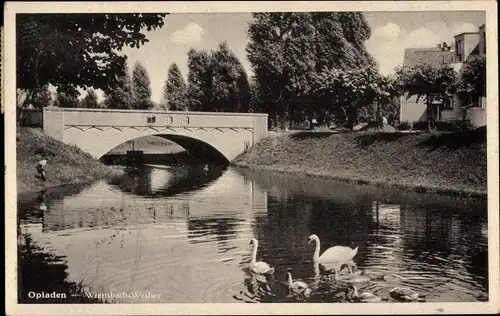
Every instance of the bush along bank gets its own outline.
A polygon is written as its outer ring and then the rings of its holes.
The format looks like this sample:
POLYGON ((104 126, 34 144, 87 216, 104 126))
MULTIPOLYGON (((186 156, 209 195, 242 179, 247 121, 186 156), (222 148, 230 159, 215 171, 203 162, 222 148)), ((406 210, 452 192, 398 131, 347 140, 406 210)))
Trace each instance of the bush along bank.
POLYGON ((390 186, 424 192, 435 192, 447 194, 485 197, 487 190, 487 162, 486 127, 474 130, 455 132, 440 132, 419 134, 371 132, 336 133, 326 132, 303 132, 266 138, 235 159, 232 165, 253 169, 265 169, 274 171, 337 179, 381 186, 390 186))
POLYGON ((110 178, 122 174, 123 170, 110 167, 105 165, 80 149, 60 142, 44 134, 42 131, 29 128, 18 128, 16 137, 17 149, 17 187, 18 193, 23 193, 33 191, 38 191, 44 188, 73 183, 87 183, 97 179, 110 178), (49 158, 49 163, 45 166, 47 173, 47 181, 44 182, 37 178, 36 165, 38 161, 49 158))

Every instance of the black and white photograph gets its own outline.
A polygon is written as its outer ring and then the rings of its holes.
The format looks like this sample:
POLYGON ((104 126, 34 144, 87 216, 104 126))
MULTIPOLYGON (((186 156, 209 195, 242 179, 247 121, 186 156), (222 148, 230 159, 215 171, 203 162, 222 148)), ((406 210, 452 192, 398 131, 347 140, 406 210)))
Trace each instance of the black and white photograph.
POLYGON ((499 313, 498 128, 498 43, 495 1, 459 2, 282 2, 170 2, 126 2, 10 3, 6 5, 3 51, 4 108, 6 117, 5 146, 7 314, 12 315, 210 313, 224 314, 357 313, 499 313), (207 303, 217 303, 220 308, 205 310, 207 303))

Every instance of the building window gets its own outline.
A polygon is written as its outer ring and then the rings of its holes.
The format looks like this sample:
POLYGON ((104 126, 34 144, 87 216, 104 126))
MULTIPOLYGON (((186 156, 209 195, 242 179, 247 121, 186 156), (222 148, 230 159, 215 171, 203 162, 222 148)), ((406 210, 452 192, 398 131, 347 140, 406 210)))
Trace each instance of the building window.
POLYGON ((443 103, 443 109, 446 110, 452 110, 453 108, 453 102, 454 102, 452 97, 448 97, 450 98, 444 98, 443 103))
POLYGON ((155 123, 156 119, 156 117, 154 116, 148 116, 147 118, 147 122, 148 124, 152 124, 155 123))
POLYGON ((464 50, 463 44, 463 40, 462 42, 461 40, 456 42, 456 52, 457 62, 462 62, 463 60, 463 48, 464 50))

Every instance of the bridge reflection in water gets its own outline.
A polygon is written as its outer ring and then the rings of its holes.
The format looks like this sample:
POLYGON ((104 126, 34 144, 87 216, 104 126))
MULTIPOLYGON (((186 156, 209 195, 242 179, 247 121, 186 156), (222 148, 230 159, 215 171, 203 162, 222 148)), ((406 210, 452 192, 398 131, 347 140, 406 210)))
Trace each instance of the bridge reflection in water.
POLYGON ((45 211, 36 197, 32 203, 20 201, 20 233, 28 235, 47 251, 63 255, 67 261, 67 272, 71 280, 82 280, 94 291, 105 293, 112 291, 137 291, 162 293, 161 297, 151 302, 234 302, 232 296, 241 289, 244 276, 243 270, 250 260, 249 240, 256 237, 260 242, 258 257, 276 267, 276 278, 283 279, 283 273, 290 270, 295 278, 308 280, 314 273, 311 262, 313 247, 307 244, 307 238, 312 232, 320 236, 323 250, 334 245, 359 246, 356 262, 360 268, 380 271, 388 276, 386 282, 367 285, 366 289, 380 294, 392 286, 410 286, 427 295, 428 301, 474 301, 478 295, 488 291, 486 206, 484 201, 466 200, 438 196, 369 188, 323 180, 294 177, 262 172, 257 173, 229 168, 202 173, 200 166, 187 169, 146 169, 110 183, 102 181, 86 188, 70 189, 64 194, 48 191, 45 211))

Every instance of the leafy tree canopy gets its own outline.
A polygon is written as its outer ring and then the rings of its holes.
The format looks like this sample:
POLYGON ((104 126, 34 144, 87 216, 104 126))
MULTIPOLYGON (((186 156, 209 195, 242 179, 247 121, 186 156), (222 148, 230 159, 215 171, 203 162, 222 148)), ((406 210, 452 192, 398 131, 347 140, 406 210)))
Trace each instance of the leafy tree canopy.
POLYGON ((163 26, 165 14, 103 14, 17 14, 16 19, 17 87, 21 89, 33 89, 50 83, 67 94, 78 95, 77 87, 85 88, 92 87, 108 92, 116 86, 117 77, 122 76, 123 67, 126 57, 118 54, 124 46, 139 47, 148 41, 143 32, 158 28, 163 26))
POLYGON ((361 69, 375 65, 374 61, 364 48, 364 43, 371 34, 370 28, 363 15, 357 12, 323 12, 319 13, 255 13, 248 29, 250 41, 247 47, 248 56, 254 72, 261 99, 262 111, 266 112, 273 116, 277 114, 290 117, 297 113, 309 115, 320 110, 316 108, 317 98, 314 94, 314 83, 323 69, 361 69))
POLYGON ((81 107, 81 103, 80 102, 76 96, 72 94, 68 94, 64 92, 60 91, 58 91, 56 95, 56 97, 54 101, 54 106, 58 107, 67 108, 77 108, 81 107))
POLYGON ((459 92, 463 95, 470 95, 476 98, 482 97, 486 96, 486 57, 477 55, 465 62, 459 74, 460 80, 459 92))
POLYGON ((391 105, 392 99, 398 95, 399 91, 394 78, 381 76, 374 67, 356 70, 330 69, 326 68, 319 74, 315 83, 316 86, 315 91, 319 99, 318 108, 321 112, 330 114, 339 122, 347 121, 348 127, 352 128, 356 122, 360 113, 370 113, 370 107, 375 103, 379 106, 391 105))
POLYGON ((408 98, 413 96, 417 96, 417 102, 422 98, 426 98, 426 102, 430 103, 435 100, 441 100, 445 97, 447 97, 456 92, 457 92, 458 76, 454 69, 445 65, 419 64, 419 65, 400 67, 396 72, 398 88, 402 93, 406 93, 408 98))
POLYGON ((188 101, 192 110, 213 111, 225 111, 229 112, 242 111, 248 111, 250 100, 250 89, 247 76, 243 67, 238 59, 225 43, 221 43, 216 50, 210 52, 204 51, 197 51, 193 49, 188 52, 188 101))
POLYGON ((395 76, 398 87, 402 94, 406 94, 408 98, 413 96, 417 96, 417 103, 421 98, 425 98, 426 102, 427 123, 429 131, 432 127, 431 114, 431 106, 432 102, 437 101, 441 102, 445 99, 450 97, 457 92, 458 82, 458 75, 454 69, 446 65, 419 64, 412 66, 405 66, 397 69, 395 76))

